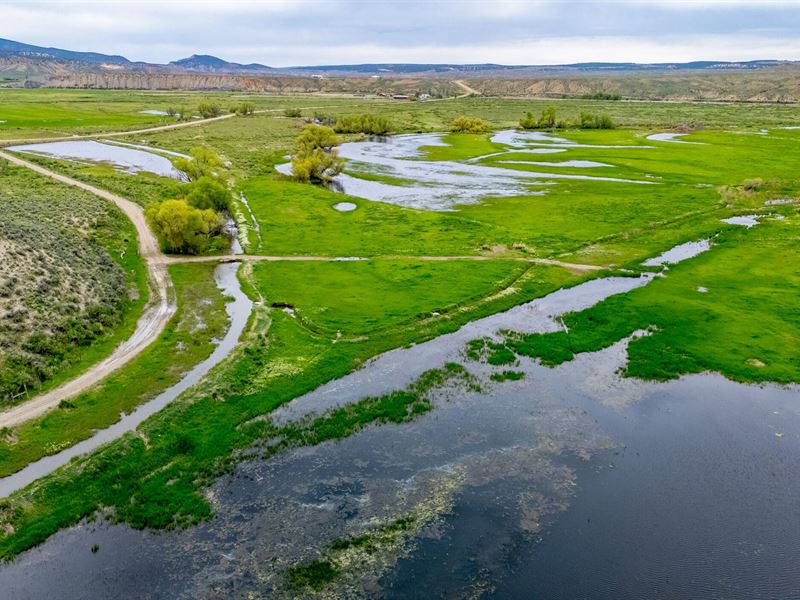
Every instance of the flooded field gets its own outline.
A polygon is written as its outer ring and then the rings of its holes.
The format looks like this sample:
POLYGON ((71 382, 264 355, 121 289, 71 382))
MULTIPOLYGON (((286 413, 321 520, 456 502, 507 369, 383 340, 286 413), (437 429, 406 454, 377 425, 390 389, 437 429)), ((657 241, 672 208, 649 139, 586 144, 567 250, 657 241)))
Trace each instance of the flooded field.
MULTIPOLYGON (((113 143, 108 143, 89 140, 65 141, 21 145, 8 147, 9 150, 23 153, 34 154, 77 162, 100 163, 106 163, 111 165, 118 171, 130 173, 148 172, 186 182, 186 175, 175 168, 167 157, 155 153, 146 147, 142 146, 117 142, 113 143)), ((153 149, 158 152, 174 156, 183 156, 177 153, 153 149)))
POLYGON ((404 598, 790 598, 797 589, 800 540, 796 501, 800 488, 793 467, 800 455, 798 390, 740 385, 707 374, 661 385, 619 380, 615 373, 625 353, 622 343, 552 370, 524 360, 514 368, 525 374, 521 381, 490 382, 486 365, 467 364, 482 388, 477 392, 458 386, 438 392, 434 410, 411 424, 371 428, 344 441, 296 451, 269 461, 249 460, 209 492, 217 515, 213 521, 185 531, 153 534, 101 522, 72 527, 0 570, 0 584, 13 598, 84 598, 87 588, 97 597, 186 598, 295 597, 286 584, 287 568, 329 554, 332 540, 360 535, 398 519, 413 519, 414 526, 366 555, 333 553, 344 574, 322 597, 352 597, 365 588, 371 597, 404 598))
MULTIPOLYGON (((662 384, 621 378, 628 339, 550 369, 524 357, 510 367, 493 367, 465 353, 466 342, 502 331, 541 332, 561 329, 560 315, 648 284, 654 276, 596 279, 469 324, 456 332, 379 356, 359 370, 295 400, 271 415, 282 424, 364 398, 403 389, 425 371, 454 361, 466 366, 467 376, 440 386, 432 394, 433 410, 406 424, 374 426, 341 441, 296 449, 263 461, 257 448, 206 494, 216 515, 212 521, 178 532, 148 533, 100 520, 66 529, 0 569, 0 586, 15 598, 84 598, 88 588, 96 598, 284 598, 299 597, 472 598, 618 599, 659 598, 791 598, 800 585, 800 523, 796 501, 800 486, 793 469, 800 457, 800 410, 797 387, 741 385, 712 374, 693 375, 662 384), (315 560, 330 566, 337 576, 317 590, 293 585, 293 572, 315 560)), ((709 249, 708 241, 700 241, 665 252, 654 264, 673 264, 709 249)))
MULTIPOLYGON (((587 168, 614 167, 609 164, 592 161, 565 161, 553 163, 518 161, 500 161, 509 164, 525 164, 555 168, 553 172, 530 171, 475 164, 481 159, 508 154, 530 153, 535 154, 561 153, 576 148, 647 148, 647 146, 600 146, 580 144, 539 132, 522 132, 510 130, 497 133, 491 138, 493 142, 508 145, 508 150, 474 158, 465 162, 424 160, 424 147, 448 146, 440 133, 399 135, 343 144, 337 148, 339 155, 348 161, 348 172, 335 176, 330 187, 335 190, 349 195, 411 208, 434 210, 451 210, 455 205, 473 204, 487 197, 495 198, 542 194, 560 180, 576 180, 624 183, 635 185, 659 185, 653 181, 603 176, 558 173, 559 168, 570 167, 587 168)), ((275 167, 280 173, 291 175, 291 163, 286 163, 275 167)))

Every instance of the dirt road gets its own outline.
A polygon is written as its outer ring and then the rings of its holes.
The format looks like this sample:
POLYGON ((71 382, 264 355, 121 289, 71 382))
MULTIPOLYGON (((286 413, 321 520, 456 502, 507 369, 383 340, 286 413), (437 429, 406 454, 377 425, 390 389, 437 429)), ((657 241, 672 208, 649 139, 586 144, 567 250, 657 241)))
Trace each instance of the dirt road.
POLYGON ((165 259, 167 263, 217 262, 241 262, 254 261, 277 262, 301 262, 306 261, 329 262, 344 262, 356 260, 361 261, 374 259, 395 260, 444 261, 472 261, 505 260, 538 264, 557 266, 579 273, 599 271, 609 268, 610 265, 595 265, 571 263, 554 259, 527 257, 516 257, 476 255, 448 256, 391 255, 366 257, 336 257, 313 255, 241 255, 205 256, 170 256, 165 259))
POLYGON ((112 202, 120 208, 131 221, 137 231, 139 251, 147 267, 150 292, 149 301, 137 323, 136 329, 130 338, 121 344, 105 359, 91 367, 75 378, 54 389, 33 398, 0 414, 0 427, 10 427, 37 417, 58 405, 60 401, 76 395, 86 390, 129 362, 159 336, 176 309, 171 281, 168 274, 166 257, 162 254, 158 241, 147 225, 143 209, 132 201, 68 177, 56 173, 7 153, 0 151, 0 157, 16 165, 24 167, 62 183, 80 188, 112 202))
POLYGON ((468 85, 462 80, 453 80, 452 83, 456 85, 466 92, 456 98, 462 98, 474 95, 480 96, 481 93, 468 85))

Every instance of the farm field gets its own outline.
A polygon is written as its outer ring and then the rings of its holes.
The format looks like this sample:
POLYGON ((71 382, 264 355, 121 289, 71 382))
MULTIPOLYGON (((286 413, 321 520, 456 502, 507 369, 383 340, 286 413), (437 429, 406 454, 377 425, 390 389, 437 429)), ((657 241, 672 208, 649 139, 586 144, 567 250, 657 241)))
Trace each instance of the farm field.
MULTIPOLYGON (((0 557, 28 561, 37 545, 67 543, 59 531, 73 526, 83 544, 87 518, 107 521, 111 540, 122 528, 205 532, 216 541, 237 530, 228 521, 238 488, 220 500, 222 489, 255 468, 297 512, 279 514, 293 543, 249 548, 259 566, 242 567, 276 597, 344 595, 354 586, 383 585, 398 573, 416 573, 453 529, 470 531, 457 500, 510 484, 517 512, 525 535, 537 534, 569 506, 582 465, 609 454, 633 433, 606 411, 590 423, 597 393, 620 411, 642 398, 717 398, 681 388, 716 384, 720 398, 762 394, 782 412, 800 380, 800 263, 796 260, 800 241, 800 113, 795 106, 479 98, 411 102, 334 96, 276 96, 230 93, 0 90, 0 146, 6 141, 79 135, 137 145, 142 150, 190 154, 200 146, 216 154, 240 253, 221 235, 193 258, 164 250, 178 311, 145 352, 105 380, 35 420, 0 430, 0 481, 101 431, 177 382, 209 356, 231 325, 231 299, 215 282, 219 261, 238 263, 238 284, 253 304, 237 345, 196 384, 132 431, 6 494, 0 505, 0 557), (347 160, 338 187, 298 182, 284 173, 307 122, 363 114, 387 117, 393 134, 379 142, 362 134, 342 133, 338 150, 347 160), (256 112, 165 130, 137 132, 177 121, 140 111, 190 108, 207 101, 227 107, 251 101, 256 112), (616 128, 517 131, 519 119, 550 107, 573 125, 585 111, 610 117, 616 128), (358 519, 339 518, 338 508, 317 516, 322 534, 313 530, 312 508, 337 499, 350 484, 371 498, 358 519), (484 119, 490 128, 480 133, 451 133, 451 121, 462 115, 484 119), (542 400, 542 393, 563 388, 567 406, 542 400), (356 460, 358 445, 377 462, 366 468, 356 460), (331 481, 322 502, 310 501, 321 481, 331 481), (535 493, 513 487, 522 479, 547 491, 535 493), (381 463, 403 490, 381 479, 381 463), (489 465, 509 470, 496 481, 489 465)), ((49 390, 99 360, 130 335, 148 297, 147 275, 132 226, 110 202, 0 160, 0 312, 0 385, 6 408, 25 399, 18 390, 49 390)), ((33 154, 17 147, 10 151, 40 166, 134 201, 146 211, 186 194, 192 183, 100 163, 33 154)), ((784 437, 780 428, 769 430, 768 444, 784 437)), ((211 592, 229 592, 217 582, 203 582, 211 592)), ((203 542, 194 539, 185 552, 191 558, 203 542)), ((476 582, 453 581, 451 589, 465 590, 476 582)), ((630 418, 645 427, 647 414, 630 418)))

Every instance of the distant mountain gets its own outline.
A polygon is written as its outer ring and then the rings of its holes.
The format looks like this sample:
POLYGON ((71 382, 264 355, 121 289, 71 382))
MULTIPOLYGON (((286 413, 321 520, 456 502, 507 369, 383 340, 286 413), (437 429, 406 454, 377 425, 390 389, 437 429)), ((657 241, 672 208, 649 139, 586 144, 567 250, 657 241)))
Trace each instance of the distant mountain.
MULTIPOLYGON (((255 77, 333 79, 368 79, 380 87, 384 80, 414 79, 418 80, 491 79, 526 80, 631 74, 708 73, 748 72, 788 65, 797 68, 800 63, 770 60, 724 62, 718 61, 703 61, 653 64, 596 62, 556 65, 503 65, 490 63, 474 64, 441 64, 381 63, 371 64, 304 66, 275 68, 256 63, 246 64, 230 62, 215 56, 197 54, 165 64, 134 62, 122 56, 36 46, 0 38, 0 82, 4 85, 23 85, 33 87, 52 85, 113 87, 140 86, 171 87, 175 85, 225 89, 245 86, 260 87, 257 83, 239 81, 235 83, 210 78, 255 77), (173 83, 179 77, 183 77, 180 84, 173 83)), ((281 83, 282 89, 305 89, 304 85, 281 83)), ((375 86, 358 84, 357 89, 370 90, 375 86)), ((349 86, 342 83, 342 91, 349 86)))
POLYGON ((254 63, 246 65, 229 62, 214 56, 208 55, 191 55, 193 56, 168 63, 170 67, 184 70, 217 73, 221 73, 225 72, 234 73, 257 72, 273 72, 277 70, 264 65, 254 63))
POLYGON ((26 57, 36 59, 56 59, 62 61, 71 61, 89 63, 124 65, 134 64, 123 56, 115 55, 108 55, 91 52, 81 52, 52 48, 40 47, 0 38, 0 56, 26 57))

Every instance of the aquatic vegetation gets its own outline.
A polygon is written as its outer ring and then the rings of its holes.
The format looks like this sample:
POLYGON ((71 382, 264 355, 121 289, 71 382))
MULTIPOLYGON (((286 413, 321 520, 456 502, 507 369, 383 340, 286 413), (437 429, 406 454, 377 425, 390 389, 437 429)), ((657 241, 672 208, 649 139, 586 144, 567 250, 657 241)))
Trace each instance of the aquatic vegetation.
POLYGON ((491 380, 497 382, 512 381, 516 381, 520 380, 524 378, 524 372, 519 371, 505 370, 505 371, 493 373, 489 376, 491 380))

